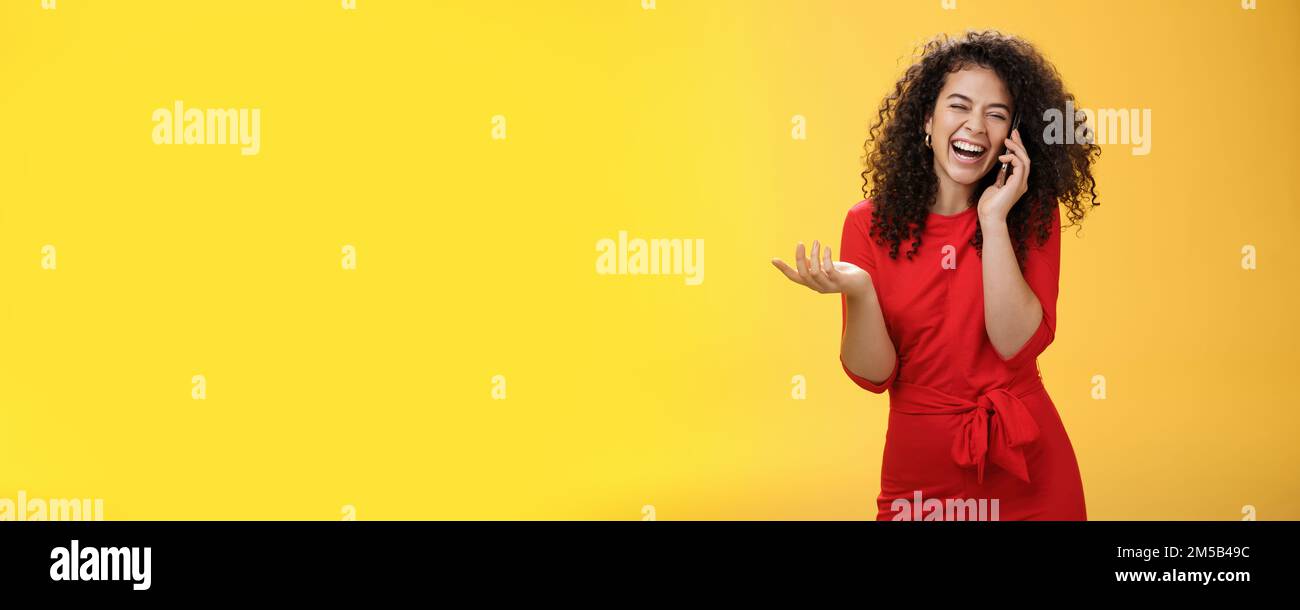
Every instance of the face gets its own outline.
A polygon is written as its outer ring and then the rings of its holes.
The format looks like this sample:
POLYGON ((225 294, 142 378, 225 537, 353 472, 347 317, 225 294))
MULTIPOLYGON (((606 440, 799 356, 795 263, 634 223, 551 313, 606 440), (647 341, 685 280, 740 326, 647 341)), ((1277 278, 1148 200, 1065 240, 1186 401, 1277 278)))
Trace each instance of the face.
POLYGON ((1003 152, 1003 142, 1009 135, 1013 114, 1011 97, 1001 79, 990 68, 970 67, 949 74, 940 92, 931 116, 926 123, 926 132, 930 134, 936 173, 964 185, 973 184, 1001 162, 996 159, 1003 152))

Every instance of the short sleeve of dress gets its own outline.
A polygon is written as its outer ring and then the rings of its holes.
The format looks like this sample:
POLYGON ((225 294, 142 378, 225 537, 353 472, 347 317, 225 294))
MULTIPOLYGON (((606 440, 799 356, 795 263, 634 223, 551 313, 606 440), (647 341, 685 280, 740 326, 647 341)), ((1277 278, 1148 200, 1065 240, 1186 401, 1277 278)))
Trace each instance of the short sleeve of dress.
MULTIPOLYGON (((870 201, 863 201, 850 209, 844 222, 839 252, 841 261, 851 263, 863 269, 875 279, 876 273, 874 251, 869 240, 868 230, 871 212, 870 201)), ((842 368, 851 380, 861 387, 874 393, 883 393, 891 386, 899 371, 899 360, 897 357, 891 374, 884 380, 879 383, 874 382, 851 371, 844 362, 841 354, 840 359, 842 368)), ((842 336, 847 327, 847 297, 841 293, 842 336)))
POLYGON ((1047 241, 1040 246, 1032 245, 1028 250, 1023 276, 1038 299, 1043 311, 1041 322, 1035 332, 1017 352, 1011 356, 1003 359, 1007 366, 1014 370, 1033 362, 1054 339, 1056 320, 1056 305, 1059 288, 1060 264, 1060 213, 1059 207, 1053 211, 1050 233, 1047 241))

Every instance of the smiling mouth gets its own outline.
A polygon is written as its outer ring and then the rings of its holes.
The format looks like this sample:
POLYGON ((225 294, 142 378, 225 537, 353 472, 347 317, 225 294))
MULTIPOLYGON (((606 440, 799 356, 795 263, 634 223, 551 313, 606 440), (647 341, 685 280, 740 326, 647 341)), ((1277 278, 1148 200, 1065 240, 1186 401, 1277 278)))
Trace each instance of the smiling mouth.
POLYGON ((969 164, 974 164, 983 158, 987 153, 987 147, 981 147, 969 143, 953 140, 950 146, 953 155, 958 161, 969 164))

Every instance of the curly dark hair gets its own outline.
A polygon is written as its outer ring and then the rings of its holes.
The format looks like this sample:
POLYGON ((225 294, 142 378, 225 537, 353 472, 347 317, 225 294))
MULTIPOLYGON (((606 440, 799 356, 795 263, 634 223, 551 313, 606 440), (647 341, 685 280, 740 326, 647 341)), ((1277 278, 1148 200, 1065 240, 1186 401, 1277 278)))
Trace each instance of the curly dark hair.
MULTIPOLYGON (((909 261, 920 248, 922 232, 939 188, 931 150, 924 142, 924 128, 948 75, 967 67, 977 66, 993 70, 1003 81, 1019 114, 1021 134, 1042 134, 1045 126, 1044 112, 1052 108, 1064 113, 1066 101, 1076 99, 1065 89, 1059 72, 1033 46, 1018 37, 991 31, 968 31, 953 40, 943 33, 919 46, 913 56, 918 56, 882 102, 864 148, 863 194, 873 201, 871 236, 890 242, 890 257, 897 260, 900 242, 913 237, 912 248, 906 253, 909 261)), ((1093 143, 1046 145, 1040 138, 1026 137, 1022 141, 1032 163, 1026 192, 1008 213, 1007 224, 1017 258, 1023 268, 1029 235, 1036 235, 1040 245, 1049 237, 1053 212, 1060 203, 1066 206, 1071 227, 1084 217, 1083 201, 1086 196, 1094 206, 1099 206, 1092 169, 1101 148, 1093 143)), ((997 179, 992 170, 977 183, 970 202, 973 206, 982 192, 997 179)), ((971 242, 982 256, 982 232, 978 227, 971 242)))

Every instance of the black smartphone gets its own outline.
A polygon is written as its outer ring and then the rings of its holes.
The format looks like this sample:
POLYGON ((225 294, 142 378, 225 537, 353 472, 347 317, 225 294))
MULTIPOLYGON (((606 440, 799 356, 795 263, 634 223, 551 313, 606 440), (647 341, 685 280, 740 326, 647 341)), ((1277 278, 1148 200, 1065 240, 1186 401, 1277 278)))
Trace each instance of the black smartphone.
MULTIPOLYGON (((1009 166, 1009 162, 1003 162, 999 173, 998 184, 1000 185, 1004 183, 1009 166)), ((1018 127, 1019 121, 1019 111, 1014 116, 1007 138, 1011 138, 1011 132, 1015 131, 1018 127)), ((1010 153, 1004 143, 1003 155, 1010 153)))

